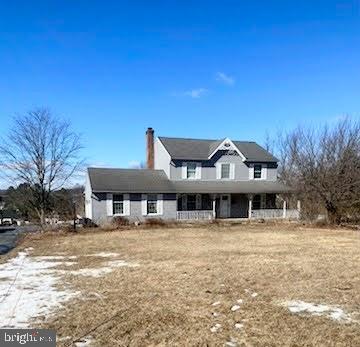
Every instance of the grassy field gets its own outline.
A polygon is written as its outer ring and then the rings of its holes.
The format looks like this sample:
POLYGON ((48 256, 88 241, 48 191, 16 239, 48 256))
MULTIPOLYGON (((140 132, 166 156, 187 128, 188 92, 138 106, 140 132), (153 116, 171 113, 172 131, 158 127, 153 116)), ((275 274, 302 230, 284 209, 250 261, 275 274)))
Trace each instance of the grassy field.
POLYGON ((355 231, 300 228, 295 225, 260 225, 212 226, 195 228, 143 229, 107 232, 99 231, 62 236, 37 236, 25 241, 23 247, 33 247, 32 256, 47 255, 76 256, 75 263, 57 267, 62 271, 61 288, 70 288, 81 293, 68 302, 52 316, 43 318, 43 327, 56 329, 62 346, 72 345, 71 341, 84 337, 77 346, 86 345, 86 340, 93 346, 332 346, 360 346, 360 279, 360 233, 355 231), (316 316, 308 312, 291 313, 286 303, 293 300, 326 305, 344 310, 344 319, 334 319, 330 317, 332 311, 320 310, 316 316), (77 271, 91 268, 93 276, 77 271), (111 269, 97 273, 94 269, 111 269), (110 262, 121 266, 111 267, 110 262))

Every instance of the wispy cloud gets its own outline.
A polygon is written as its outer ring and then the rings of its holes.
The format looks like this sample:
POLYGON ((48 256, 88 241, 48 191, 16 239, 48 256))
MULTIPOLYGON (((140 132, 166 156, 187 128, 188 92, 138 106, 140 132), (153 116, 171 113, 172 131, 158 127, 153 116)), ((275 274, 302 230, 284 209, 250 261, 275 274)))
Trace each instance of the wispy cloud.
POLYGON ((142 167, 142 163, 140 161, 136 160, 131 160, 128 164, 129 168, 138 169, 142 167))
POLYGON ((235 79, 232 77, 222 72, 217 72, 216 77, 216 81, 220 82, 227 85, 231 86, 235 84, 235 79))
POLYGON ((188 96, 192 98, 199 98, 206 95, 208 92, 209 91, 205 88, 196 88, 198 89, 194 89, 186 91, 182 94, 185 96, 188 96))

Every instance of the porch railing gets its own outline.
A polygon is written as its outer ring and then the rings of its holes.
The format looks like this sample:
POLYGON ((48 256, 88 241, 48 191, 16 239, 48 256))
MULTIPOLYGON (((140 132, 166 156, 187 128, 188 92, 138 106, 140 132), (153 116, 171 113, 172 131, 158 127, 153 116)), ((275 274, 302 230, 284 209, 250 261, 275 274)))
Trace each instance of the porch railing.
POLYGON ((177 211, 177 220, 210 220, 214 218, 212 210, 194 210, 190 211, 177 211))
POLYGON ((258 210, 252 210, 251 217, 255 219, 278 219, 282 218, 291 219, 299 219, 299 215, 300 215, 299 211, 296 209, 286 209, 286 212, 282 209, 260 209, 258 210))

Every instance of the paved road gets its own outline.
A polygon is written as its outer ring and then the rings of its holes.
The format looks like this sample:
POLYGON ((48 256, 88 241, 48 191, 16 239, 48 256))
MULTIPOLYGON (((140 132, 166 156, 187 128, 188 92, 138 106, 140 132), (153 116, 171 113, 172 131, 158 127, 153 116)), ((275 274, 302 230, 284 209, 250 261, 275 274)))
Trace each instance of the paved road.
POLYGON ((7 228, 1 227, 0 232, 0 254, 4 254, 11 250, 16 245, 16 241, 18 237, 19 233, 17 229, 14 228, 14 230, 10 230, 9 231, 10 227, 7 228))
POLYGON ((20 234, 24 232, 30 232, 36 230, 36 228, 35 227, 31 227, 25 226, 27 227, 17 227, 13 228, 7 227, 0 227, 0 255, 8 252, 13 248, 16 246, 16 242, 20 234))

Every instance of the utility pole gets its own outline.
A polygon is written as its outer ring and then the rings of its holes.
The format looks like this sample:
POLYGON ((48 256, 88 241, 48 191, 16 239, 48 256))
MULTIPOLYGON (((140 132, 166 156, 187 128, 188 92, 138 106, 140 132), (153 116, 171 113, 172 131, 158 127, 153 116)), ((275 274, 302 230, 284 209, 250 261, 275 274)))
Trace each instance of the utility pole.
POLYGON ((73 201, 73 229, 75 233, 76 231, 76 204, 74 199, 73 201))

